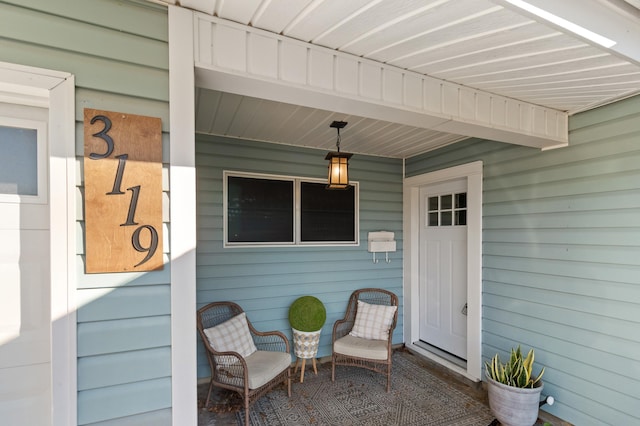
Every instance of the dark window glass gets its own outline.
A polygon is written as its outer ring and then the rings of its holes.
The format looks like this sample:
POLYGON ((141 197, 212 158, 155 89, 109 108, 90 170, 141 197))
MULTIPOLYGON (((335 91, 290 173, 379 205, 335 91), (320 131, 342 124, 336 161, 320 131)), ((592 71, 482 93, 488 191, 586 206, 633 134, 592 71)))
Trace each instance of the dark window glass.
POLYGON ((452 195, 445 195, 441 196, 441 210, 447 210, 452 209, 452 195))
POLYGON ((441 213, 441 226, 451 226, 452 224, 452 212, 450 211, 444 211, 442 212, 441 213))
POLYGON ((467 225, 466 221, 467 219, 466 212, 467 214, 466 210, 460 210, 455 212, 455 225, 458 225, 463 226, 467 225))
POLYGON ((435 196, 437 197, 429 197, 428 200, 428 209, 429 211, 433 211, 438 210, 438 201, 439 197, 435 196))
POLYGON ((346 241, 355 241, 355 188, 351 186, 344 190, 332 190, 326 189, 326 183, 319 183, 301 182, 301 242, 346 241))
POLYGON ((228 184, 227 229, 229 242, 294 242, 294 181, 262 179, 228 176, 228 184))
POLYGON ((439 224, 438 220, 439 214, 438 212, 432 212, 434 213, 429 213, 429 221, 428 225, 431 226, 438 226, 439 224))
POLYGON ((467 194, 465 193, 460 193, 455 195, 455 208, 466 208, 467 206, 467 194))

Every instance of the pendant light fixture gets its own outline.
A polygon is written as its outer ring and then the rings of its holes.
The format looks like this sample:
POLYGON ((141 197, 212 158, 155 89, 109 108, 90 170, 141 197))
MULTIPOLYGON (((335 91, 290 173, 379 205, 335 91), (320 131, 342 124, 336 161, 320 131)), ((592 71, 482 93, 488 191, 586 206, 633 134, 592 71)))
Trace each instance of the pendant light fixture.
POLYGON ((348 123, 344 121, 333 121, 329 126, 337 129, 337 140, 336 142, 337 152, 329 152, 324 159, 329 160, 328 171, 328 182, 327 189, 346 189, 349 187, 348 166, 348 160, 353 154, 340 152, 340 129, 344 128, 348 123))

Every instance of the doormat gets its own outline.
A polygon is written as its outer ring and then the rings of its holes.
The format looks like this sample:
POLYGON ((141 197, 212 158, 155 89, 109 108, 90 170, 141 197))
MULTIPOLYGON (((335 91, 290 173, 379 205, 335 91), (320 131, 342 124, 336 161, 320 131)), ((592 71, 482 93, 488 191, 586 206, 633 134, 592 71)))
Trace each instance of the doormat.
MULTIPOLYGON (((386 376, 356 367, 336 366, 336 382, 331 382, 331 363, 319 364, 317 377, 312 370, 306 370, 304 383, 299 383, 299 374, 292 374, 292 396, 288 399, 284 385, 277 387, 250 407, 250 424, 254 426, 347 425, 387 426, 391 425, 474 426, 486 426, 494 420, 488 406, 459 390, 460 384, 455 385, 444 380, 429 371, 421 359, 407 351, 399 350, 394 352, 391 391, 386 393, 386 376)), ((227 425, 219 409, 217 414, 201 410, 200 416, 212 415, 209 421, 200 418, 199 425, 227 425)), ((244 425, 245 413, 239 400, 234 412, 236 425, 244 425)))

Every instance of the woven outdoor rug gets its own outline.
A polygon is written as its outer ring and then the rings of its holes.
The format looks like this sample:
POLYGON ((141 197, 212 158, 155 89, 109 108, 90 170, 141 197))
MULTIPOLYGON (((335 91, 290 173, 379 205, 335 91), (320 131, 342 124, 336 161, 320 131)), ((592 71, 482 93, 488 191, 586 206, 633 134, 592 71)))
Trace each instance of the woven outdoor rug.
MULTIPOLYGON (((391 392, 386 393, 386 376, 360 368, 336 366, 336 382, 331 382, 331 363, 318 364, 318 376, 308 365, 303 384, 299 382, 300 371, 292 377, 292 396, 288 399, 284 385, 276 388, 256 402, 250 409, 250 421, 252 426, 326 425, 331 426, 364 425, 371 426, 378 425, 488 426, 494 418, 488 407, 427 370, 419 358, 406 351, 399 350, 393 354, 393 363, 391 392)), ((244 425, 244 410, 239 399, 222 391, 229 408, 222 408, 214 402, 209 410, 201 410, 199 425, 204 426, 237 424, 244 425)))

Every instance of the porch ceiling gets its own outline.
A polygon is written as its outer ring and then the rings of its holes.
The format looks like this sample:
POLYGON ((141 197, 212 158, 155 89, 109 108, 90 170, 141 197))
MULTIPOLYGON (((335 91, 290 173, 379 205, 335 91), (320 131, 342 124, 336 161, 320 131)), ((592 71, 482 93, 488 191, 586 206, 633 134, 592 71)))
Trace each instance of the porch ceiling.
MULTIPOLYGON (((379 62, 494 94, 574 114, 640 92, 640 12, 638 0, 528 0, 532 4, 615 41, 614 47, 605 48, 522 10, 505 0, 264 0, 164 0, 230 21, 379 62)), ((346 151, 391 157, 405 158, 460 140, 463 136, 400 124, 263 100, 206 89, 198 89, 196 131, 228 136, 328 149, 335 147, 335 131, 327 125, 337 118, 350 122, 342 134, 342 147, 346 151)))

